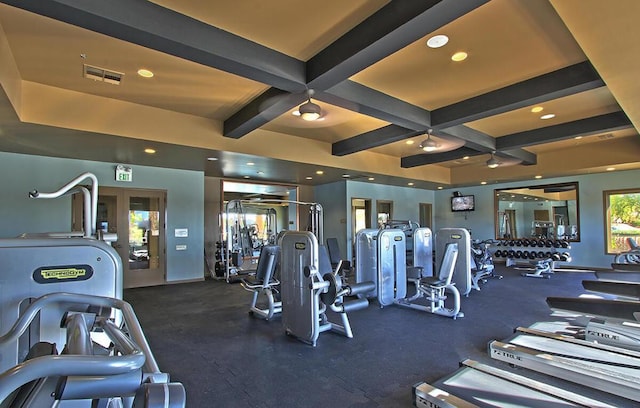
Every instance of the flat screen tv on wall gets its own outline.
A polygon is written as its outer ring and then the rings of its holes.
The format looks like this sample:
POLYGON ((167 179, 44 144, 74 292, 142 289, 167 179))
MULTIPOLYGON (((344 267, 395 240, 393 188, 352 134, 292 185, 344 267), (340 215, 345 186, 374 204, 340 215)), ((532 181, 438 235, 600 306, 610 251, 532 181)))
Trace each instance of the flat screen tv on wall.
POLYGON ((463 195, 461 196, 455 196, 451 198, 451 211, 455 212, 464 211, 475 211, 475 199, 474 195, 463 195))

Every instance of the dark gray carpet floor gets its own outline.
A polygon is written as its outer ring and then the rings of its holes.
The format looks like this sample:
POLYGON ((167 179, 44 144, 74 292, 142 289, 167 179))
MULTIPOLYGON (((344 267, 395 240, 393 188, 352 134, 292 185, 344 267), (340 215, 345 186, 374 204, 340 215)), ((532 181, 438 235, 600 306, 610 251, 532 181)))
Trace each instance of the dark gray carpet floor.
POLYGON ((527 326, 537 321, 553 320, 545 301, 547 296, 576 296, 584 291, 581 284, 582 279, 595 279, 594 274, 586 272, 558 272, 548 280, 520 277, 520 271, 498 265, 497 271, 505 276, 502 280, 491 280, 462 300, 463 317, 457 320, 395 306, 380 309, 374 301, 367 309, 348 314, 355 335, 352 340, 331 332, 321 333, 316 348, 285 335, 279 317, 269 322, 250 317, 247 312, 251 294, 243 290, 240 285, 211 280, 201 282, 125 290, 125 299, 133 305, 161 369, 186 387, 189 407, 410 407, 412 384, 423 381, 431 382, 457 370, 459 362, 467 358, 488 362, 487 345, 490 340, 508 338, 516 326, 527 326))

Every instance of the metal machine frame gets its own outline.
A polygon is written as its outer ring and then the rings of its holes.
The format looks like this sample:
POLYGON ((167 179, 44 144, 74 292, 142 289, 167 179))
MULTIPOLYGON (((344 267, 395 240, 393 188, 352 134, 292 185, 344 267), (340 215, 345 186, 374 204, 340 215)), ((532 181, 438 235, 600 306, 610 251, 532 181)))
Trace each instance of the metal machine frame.
POLYGON ((282 250, 281 271, 282 321, 286 334, 292 336, 315 347, 320 333, 327 331, 333 331, 349 338, 353 336, 347 312, 363 309, 369 305, 366 298, 344 301, 344 296, 358 295, 373 288, 373 282, 362 283, 349 286, 343 284, 339 274, 341 267, 332 270, 326 248, 318 246, 318 240, 313 233, 306 231, 287 231, 279 238, 279 244, 282 250), (340 315, 341 323, 333 323, 329 321, 326 313, 328 309, 340 315))

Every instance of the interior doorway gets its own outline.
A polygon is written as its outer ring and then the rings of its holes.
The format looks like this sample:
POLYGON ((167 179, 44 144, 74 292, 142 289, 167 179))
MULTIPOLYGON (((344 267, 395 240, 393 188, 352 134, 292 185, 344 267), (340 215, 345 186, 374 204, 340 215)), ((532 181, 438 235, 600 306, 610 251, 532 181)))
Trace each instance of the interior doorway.
MULTIPOLYGON (((123 267, 123 282, 124 288, 128 288, 157 285, 166 283, 166 254, 165 250, 166 242, 165 229, 166 191, 160 190, 135 189, 111 187, 101 187, 98 196, 97 221, 97 228, 108 232, 117 234, 117 240, 112 244, 122 259, 123 267)), ((74 210, 80 209, 82 205, 81 200, 74 200, 74 210)), ((74 224, 81 221, 75 214, 82 214, 82 211, 74 211, 74 224)))
POLYGON ((432 203, 419 203, 419 223, 421 227, 426 227, 433 230, 432 225, 432 203))
POLYGON ((391 220, 393 219, 393 213, 392 215, 393 207, 393 201, 381 200, 377 200, 377 217, 378 227, 381 228, 391 220))

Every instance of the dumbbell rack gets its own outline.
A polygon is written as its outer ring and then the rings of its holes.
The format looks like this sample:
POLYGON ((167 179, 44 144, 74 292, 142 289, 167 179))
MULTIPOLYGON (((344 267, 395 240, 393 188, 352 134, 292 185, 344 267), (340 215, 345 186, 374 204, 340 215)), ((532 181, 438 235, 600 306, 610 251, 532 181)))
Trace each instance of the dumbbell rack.
POLYGON ((555 272, 557 262, 571 262, 571 257, 569 251, 571 248, 568 241, 539 238, 523 238, 521 239, 505 239, 499 241, 493 254, 494 258, 499 259, 504 259, 507 267, 523 266, 522 262, 518 262, 520 259, 528 261, 526 266, 530 266, 531 261, 549 259, 551 259, 551 272, 555 272))

